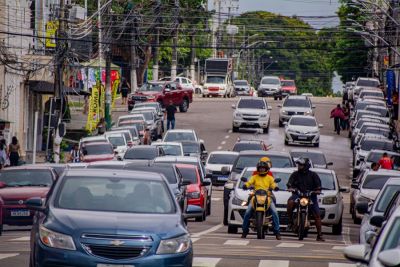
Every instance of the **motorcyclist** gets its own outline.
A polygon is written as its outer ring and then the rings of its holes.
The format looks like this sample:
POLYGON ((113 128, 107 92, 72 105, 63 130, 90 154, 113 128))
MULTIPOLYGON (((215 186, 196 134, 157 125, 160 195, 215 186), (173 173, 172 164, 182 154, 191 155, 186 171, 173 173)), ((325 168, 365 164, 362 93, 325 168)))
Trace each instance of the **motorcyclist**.
POLYGON ((319 207, 318 203, 317 194, 321 192, 321 181, 318 175, 314 172, 309 170, 311 166, 309 159, 305 158, 299 158, 296 162, 298 170, 292 173, 287 184, 288 191, 292 191, 293 193, 291 197, 288 199, 287 206, 288 219, 289 219, 288 227, 288 231, 291 231, 292 227, 293 217, 293 210, 295 206, 295 201, 300 197, 295 193, 293 191, 296 189, 303 193, 304 192, 311 191, 316 192, 311 197, 312 204, 310 208, 312 213, 313 213, 317 230, 317 241, 325 241, 322 235, 322 224, 321 220, 319 207))
MULTIPOLYGON (((271 166, 268 158, 268 161, 262 159, 258 162, 257 167, 257 174, 254 174, 243 186, 244 191, 251 186, 253 186, 255 191, 262 189, 267 191, 271 189, 272 190, 279 190, 278 186, 275 182, 273 176, 269 174, 269 170, 271 166)), ((277 211, 273 200, 270 205, 270 211, 272 215, 273 222, 274 228, 274 233, 277 240, 281 240, 279 219, 277 211)), ((250 202, 245 214, 242 229, 243 229, 242 238, 246 238, 249 231, 250 219, 252 216, 254 211, 250 202)))

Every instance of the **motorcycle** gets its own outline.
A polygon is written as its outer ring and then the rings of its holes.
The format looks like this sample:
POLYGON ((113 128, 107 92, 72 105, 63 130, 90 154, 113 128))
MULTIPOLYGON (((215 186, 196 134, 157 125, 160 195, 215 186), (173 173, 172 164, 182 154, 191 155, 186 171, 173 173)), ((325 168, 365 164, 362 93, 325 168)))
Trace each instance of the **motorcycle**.
POLYGON ((300 197, 295 201, 295 207, 293 211, 293 230, 297 235, 299 240, 303 240, 304 238, 308 236, 308 232, 312 225, 316 224, 315 223, 312 216, 312 213, 310 213, 310 208, 313 203, 311 199, 311 194, 318 194, 314 191, 300 192, 299 190, 291 190, 300 197))

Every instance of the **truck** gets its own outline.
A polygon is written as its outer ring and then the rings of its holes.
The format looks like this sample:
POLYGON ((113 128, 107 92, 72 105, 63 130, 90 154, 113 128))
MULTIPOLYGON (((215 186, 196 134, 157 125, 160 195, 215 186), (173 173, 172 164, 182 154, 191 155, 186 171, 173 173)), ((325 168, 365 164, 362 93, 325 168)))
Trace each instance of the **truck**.
POLYGON ((205 74, 203 88, 202 97, 214 96, 227 97, 232 97, 234 94, 232 78, 233 70, 233 64, 232 59, 226 58, 212 58, 206 59, 205 66, 205 74))

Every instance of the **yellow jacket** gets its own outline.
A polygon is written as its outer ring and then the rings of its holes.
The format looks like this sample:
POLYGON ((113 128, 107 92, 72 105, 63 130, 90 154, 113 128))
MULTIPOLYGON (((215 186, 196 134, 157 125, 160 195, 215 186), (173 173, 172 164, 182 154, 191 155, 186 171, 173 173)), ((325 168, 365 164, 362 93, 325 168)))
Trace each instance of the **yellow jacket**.
POLYGON ((256 191, 260 189, 267 190, 271 189, 272 190, 279 186, 275 183, 274 178, 274 177, 268 174, 265 176, 261 176, 257 174, 251 177, 249 181, 245 182, 247 187, 254 186, 254 190, 256 191))

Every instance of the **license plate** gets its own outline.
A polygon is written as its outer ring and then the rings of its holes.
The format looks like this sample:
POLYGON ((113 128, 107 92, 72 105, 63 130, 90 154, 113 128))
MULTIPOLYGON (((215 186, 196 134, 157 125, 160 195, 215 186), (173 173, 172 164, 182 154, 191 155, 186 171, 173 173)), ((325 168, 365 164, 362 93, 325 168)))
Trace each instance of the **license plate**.
POLYGON ((97 264, 97 267, 134 267, 134 265, 122 265, 106 264, 97 264))
POLYGON ((228 177, 224 176, 218 176, 217 179, 219 181, 227 181, 228 179, 228 177))
POLYGON ((303 136, 298 136, 298 139, 301 140, 307 140, 307 137, 303 136))
POLYGON ((16 217, 23 217, 30 216, 30 211, 28 210, 12 210, 11 212, 11 216, 16 217))

